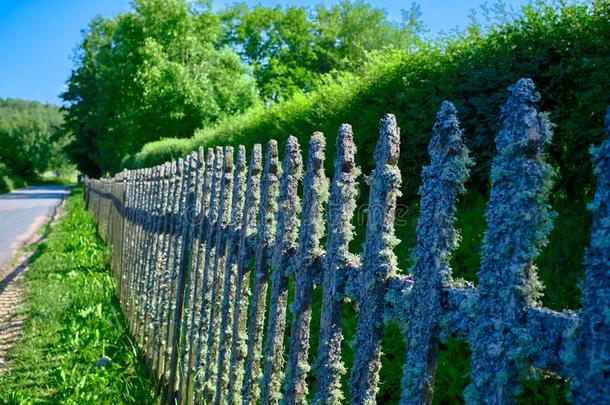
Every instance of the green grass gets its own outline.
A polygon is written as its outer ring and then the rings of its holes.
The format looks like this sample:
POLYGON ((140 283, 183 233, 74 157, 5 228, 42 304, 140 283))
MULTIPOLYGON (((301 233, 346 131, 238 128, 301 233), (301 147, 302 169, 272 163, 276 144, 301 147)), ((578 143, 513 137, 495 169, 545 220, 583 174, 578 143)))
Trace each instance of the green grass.
POLYGON ((7 193, 19 188, 26 186, 28 184, 24 180, 19 177, 10 175, 11 174, 0 172, 0 194, 7 193))
POLYGON ((109 270, 107 249, 97 235, 92 217, 85 209, 80 188, 74 188, 67 202, 65 215, 58 224, 52 227, 47 238, 36 246, 30 270, 26 274, 28 293, 27 301, 21 310, 27 315, 22 338, 13 350, 14 359, 11 372, 0 377, 0 403, 15 404, 31 404, 135 403, 142 404, 154 402, 154 383, 141 361, 140 354, 129 336, 127 323, 121 311, 115 292, 115 284, 109 270), (95 364, 103 355, 112 359, 106 367, 99 367, 95 364))

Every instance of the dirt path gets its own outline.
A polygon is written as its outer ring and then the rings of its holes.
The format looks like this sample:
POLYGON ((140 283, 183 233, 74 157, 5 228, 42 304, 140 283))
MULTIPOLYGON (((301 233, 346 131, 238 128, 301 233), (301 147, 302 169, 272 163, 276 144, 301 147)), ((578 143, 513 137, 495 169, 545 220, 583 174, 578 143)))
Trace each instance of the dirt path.
MULTIPOLYGON (((8 371, 10 359, 10 351, 21 336, 22 327, 26 319, 24 313, 18 309, 25 302, 26 296, 26 288, 25 273, 29 267, 29 262, 34 253, 33 249, 19 250, 10 262, 4 264, 0 264, 0 374, 8 371)), ((38 227, 45 223, 55 223, 60 218, 62 211, 62 205, 54 208, 51 214, 43 220, 37 222, 38 227)), ((23 244, 26 246, 39 242, 47 236, 46 233, 42 235, 37 235, 34 228, 34 234, 23 244)))

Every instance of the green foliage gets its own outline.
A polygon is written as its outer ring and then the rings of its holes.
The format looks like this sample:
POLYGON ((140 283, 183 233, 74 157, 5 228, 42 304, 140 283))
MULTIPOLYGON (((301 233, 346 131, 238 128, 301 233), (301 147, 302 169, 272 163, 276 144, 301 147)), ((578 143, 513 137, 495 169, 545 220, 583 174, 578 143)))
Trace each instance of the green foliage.
POLYGON ((41 403, 66 403, 70 404, 93 403, 154 403, 154 387, 139 356, 138 350, 128 336, 128 325, 121 311, 115 292, 115 284, 108 267, 108 255, 102 241, 97 237, 94 222, 84 206, 81 189, 75 189, 68 201, 65 216, 50 232, 46 240, 37 246, 30 270, 26 274, 28 286, 28 296, 23 311, 27 318, 22 337, 13 350, 14 360, 11 364, 11 372, 0 376, 0 403, 18 404, 41 403))
POLYGON ((21 187, 24 183, 22 179, 18 177, 14 176, 4 163, 0 162, 0 194, 3 193, 9 192, 17 188, 21 187))
POLYGON ((207 7, 197 7, 183 0, 135 0, 133 11, 108 19, 97 17, 91 22, 75 55, 76 67, 68 81, 68 89, 61 97, 68 103, 65 129, 76 136, 69 149, 71 156, 83 172, 92 175, 115 171, 124 155, 139 150, 145 143, 169 136, 190 137, 196 128, 213 123, 220 117, 242 112, 256 101, 253 80, 246 74, 247 70, 235 53, 227 47, 219 47, 220 21, 207 7))
POLYGON ((20 184, 19 179, 32 180, 51 170, 64 170, 70 166, 63 149, 70 139, 60 128, 63 121, 63 116, 58 107, 51 105, 45 105, 37 102, 14 99, 0 99, 0 189, 9 190, 13 188, 13 183, 20 184))
POLYGON ((273 138, 283 141, 289 134, 295 134, 303 145, 314 130, 321 130, 330 136, 334 135, 341 122, 352 124, 359 151, 358 157, 366 170, 372 169, 371 158, 378 131, 377 124, 379 117, 386 112, 395 113, 403 134, 400 166, 404 177, 403 192, 405 201, 414 201, 420 178, 420 168, 428 159, 426 149, 435 114, 443 99, 452 100, 456 106, 465 131, 466 140, 476 160, 472 185, 482 192, 487 191, 489 159, 494 155, 493 136, 498 127, 499 106, 507 97, 506 88, 520 77, 527 76, 532 78, 543 96, 541 109, 550 112, 550 119, 556 125, 554 141, 548 153, 557 172, 556 182, 570 200, 588 198, 592 185, 591 168, 588 155, 588 145, 600 142, 603 137, 603 116, 610 92, 610 60, 607 42, 610 37, 610 1, 599 0, 590 5, 543 5, 529 6, 508 22, 491 26, 484 35, 479 26, 473 25, 466 31, 444 39, 441 43, 420 44, 418 51, 410 54, 397 50, 371 53, 358 72, 324 76, 316 88, 305 95, 298 93, 289 99, 265 108, 257 107, 240 116, 224 118, 217 125, 201 128, 190 141, 174 144, 169 138, 158 144, 147 145, 146 149, 125 160, 132 167, 142 167, 163 162, 170 157, 166 151, 185 154, 202 145, 207 147, 220 144, 243 144, 247 146, 273 138))
POLYGON ((213 13, 208 2, 189 2, 185 0, 135 0, 133 11, 108 19, 98 17, 92 20, 75 55, 76 66, 68 82, 68 90, 61 96, 68 103, 65 129, 76 136, 68 151, 83 172, 94 175, 118 171, 122 157, 140 150, 144 144, 168 137, 184 138, 192 136, 196 128, 212 126, 220 119, 237 115, 254 106, 260 107, 256 86, 264 100, 271 102, 318 87, 324 74, 345 70, 352 71, 358 70, 370 51, 389 48, 409 50, 417 44, 420 31, 418 8, 413 7, 402 25, 388 22, 384 11, 373 8, 362 1, 351 2, 347 0, 329 8, 320 5, 310 12, 304 7, 254 7, 238 4, 217 14, 213 13))
POLYGON ((353 2, 346 0, 328 8, 320 4, 311 11, 299 6, 281 7, 266 7, 259 5, 250 8, 244 3, 237 4, 219 13, 223 22, 224 42, 232 45, 246 63, 252 67, 262 98, 266 100, 278 100, 299 92, 312 90, 321 74, 337 71, 357 69, 369 51, 390 48, 407 50, 414 46, 421 29, 418 21, 419 9, 413 5, 402 25, 389 22, 384 11, 373 7, 361 0, 353 2))

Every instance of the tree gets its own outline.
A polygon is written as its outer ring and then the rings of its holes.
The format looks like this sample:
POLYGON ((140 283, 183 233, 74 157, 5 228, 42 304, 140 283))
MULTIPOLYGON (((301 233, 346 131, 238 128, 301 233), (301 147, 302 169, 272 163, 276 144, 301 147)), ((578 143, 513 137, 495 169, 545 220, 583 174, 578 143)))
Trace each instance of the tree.
POLYGON ((0 99, 0 166, 4 166, 12 175, 27 179, 33 179, 47 171, 61 168, 69 163, 63 149, 70 139, 61 129, 63 115, 56 106, 29 101, 14 99, 0 99))
POLYGON ((237 54, 227 47, 218 46, 220 35, 220 20, 210 11, 210 5, 204 2, 192 4, 182 0, 134 0, 134 10, 111 19, 97 17, 91 22, 75 55, 76 66, 68 81, 68 90, 61 96, 67 104, 65 130, 73 133, 75 138, 68 150, 82 172, 97 175, 118 170, 122 157, 141 148, 144 143, 170 136, 190 137, 198 127, 212 123, 224 116, 243 111, 257 101, 254 83, 237 54))
POLYGON ((320 75, 334 71, 357 69, 367 57, 368 52, 387 48, 395 48, 409 50, 416 44, 421 30, 418 7, 414 5, 405 13, 403 24, 390 23, 384 10, 376 9, 362 1, 352 2, 345 0, 329 8, 320 5, 310 12, 304 7, 273 7, 255 6, 250 8, 245 4, 237 4, 220 13, 224 28, 224 43, 231 44, 245 62, 252 67, 262 97, 267 100, 277 100, 299 91, 307 91, 313 88, 320 75))

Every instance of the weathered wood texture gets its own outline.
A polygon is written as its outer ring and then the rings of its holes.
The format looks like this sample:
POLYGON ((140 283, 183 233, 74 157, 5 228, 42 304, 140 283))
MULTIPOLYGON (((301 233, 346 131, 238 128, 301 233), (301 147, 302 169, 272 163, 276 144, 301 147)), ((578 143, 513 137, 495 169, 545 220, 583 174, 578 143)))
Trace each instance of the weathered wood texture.
MULTIPOLYGON (((394 250, 399 242, 394 234, 397 198, 400 194, 400 132, 393 115, 383 116, 369 185, 365 242, 361 254, 350 253, 359 177, 351 126, 341 125, 336 139, 333 176, 328 180, 324 169, 326 141, 322 133, 312 134, 305 164, 296 137, 288 137, 281 162, 276 141, 270 141, 263 160, 261 145, 255 145, 248 161, 244 147, 200 150, 183 159, 152 168, 122 172, 111 178, 85 179, 85 198, 98 223, 99 234, 112 248, 111 266, 123 310, 147 362, 164 387, 164 402, 177 403, 303 404, 309 402, 375 404, 382 356, 381 335, 385 322, 398 322, 407 343, 400 400, 404 404, 432 403, 439 343, 451 335, 471 344, 472 375, 463 399, 472 404, 514 404, 520 381, 531 367, 546 369, 567 379, 572 386, 570 399, 577 404, 610 403, 610 139, 592 151, 598 188, 590 208, 593 220, 590 247, 586 250, 583 308, 580 313, 552 311, 539 306, 540 285, 534 263, 551 230, 554 215, 548 202, 553 169, 545 161, 545 149, 551 141, 551 125, 546 115, 537 111, 540 97, 530 79, 522 79, 509 88, 510 95, 501 112, 501 129, 496 135, 497 154, 491 167, 491 191, 485 217, 487 222, 477 286, 452 278, 450 260, 459 238, 454 226, 457 198, 463 192, 471 161, 453 104, 442 103, 429 144, 430 164, 423 168, 420 207, 413 267, 407 271, 398 270, 394 250), (347 371, 342 360, 344 302, 350 302, 357 311, 354 366, 347 371), (312 308, 316 295, 321 301, 320 324, 312 325, 312 308), (312 341, 311 331, 319 327, 319 340, 312 341)), ((610 109, 605 129, 610 134, 610 109)))

